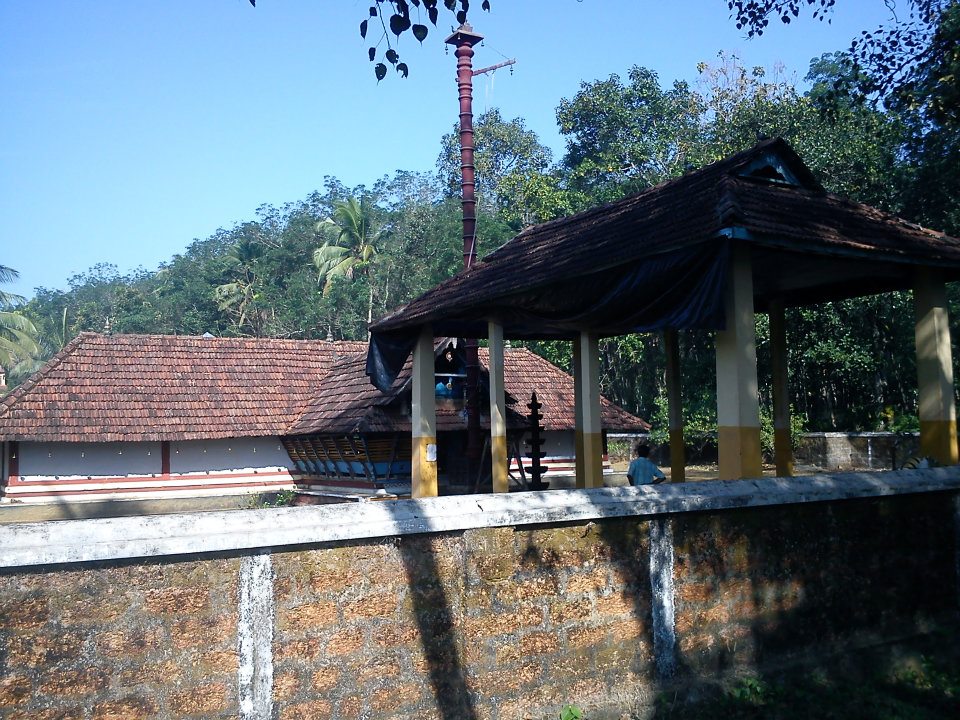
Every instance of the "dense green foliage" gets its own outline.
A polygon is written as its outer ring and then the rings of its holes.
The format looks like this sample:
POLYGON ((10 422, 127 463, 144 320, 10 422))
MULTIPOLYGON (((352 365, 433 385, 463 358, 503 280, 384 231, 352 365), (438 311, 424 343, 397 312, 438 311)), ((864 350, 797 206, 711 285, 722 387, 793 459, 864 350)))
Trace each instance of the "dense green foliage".
MULTIPOLYGON (((836 92, 853 73, 861 73, 840 54, 814 60, 808 78, 813 88, 804 94, 778 72, 743 67, 733 57, 699 65, 700 82, 662 87, 655 73, 639 66, 628 70, 625 81, 618 76, 584 83, 574 97, 560 100, 556 118, 567 145, 564 157, 553 163, 550 152, 520 119, 507 121, 495 110, 476 119, 479 256, 502 244, 526 224, 548 220, 636 191, 753 145, 762 136, 785 136, 828 189, 954 234, 960 233, 960 127, 944 108, 894 99, 881 109, 836 92)), ((460 269, 462 261, 456 136, 442 137, 436 176, 399 171, 368 186, 349 188, 330 176, 317 193, 282 207, 260 207, 256 218, 197 241, 155 271, 122 276, 109 264, 70 279, 68 291, 42 289, 24 308, 52 353, 82 330, 130 332, 365 339, 368 319, 384 315, 460 269)), ((906 428, 915 423, 916 389, 912 308, 909 292, 788 310, 792 403, 800 423, 810 429, 906 428)), ((602 389, 612 400, 665 428, 663 346, 657 334, 607 338, 601 344, 602 389)), ((715 427, 714 351, 710 332, 681 334, 684 405, 690 430, 707 432, 715 427)), ((914 75, 915 98, 925 82, 934 86, 957 61, 949 42, 914 75)), ((762 414, 769 418, 769 348, 766 316, 757 316, 762 414)), ((531 347, 563 368, 570 367, 570 343, 529 343, 531 347)))
MULTIPOLYGON (((257 218, 197 241, 156 271, 120 276, 114 266, 101 264, 69 280, 68 291, 41 289, 24 309, 57 349, 80 331, 136 332, 262 336, 298 338, 365 338, 368 312, 377 317, 457 271, 460 261, 460 203, 441 196, 434 178, 399 171, 394 177, 382 179, 372 187, 345 188, 333 178, 326 178, 324 190, 281 208, 261 206, 257 218), (373 223, 375 232, 347 227, 351 210, 362 212, 366 223, 373 223), (330 250, 347 250, 347 256, 334 258, 330 250)), ((480 219, 478 234, 482 253, 504 242, 510 230, 485 214, 480 219)))
MULTIPOLYGON (((18 310, 24 299, 19 296, 0 289, 0 368, 9 371, 12 379, 16 380, 20 376, 34 369, 42 351, 37 331, 31 321, 18 310)), ((6 266, 0 265, 0 285, 14 281, 18 276, 17 271, 6 266)))

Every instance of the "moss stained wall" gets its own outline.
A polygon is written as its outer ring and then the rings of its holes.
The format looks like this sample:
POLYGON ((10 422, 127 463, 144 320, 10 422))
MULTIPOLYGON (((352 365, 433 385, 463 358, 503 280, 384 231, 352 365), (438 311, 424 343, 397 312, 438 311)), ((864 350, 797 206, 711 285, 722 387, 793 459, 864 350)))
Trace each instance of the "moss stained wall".
POLYGON ((954 614, 958 611, 956 522, 950 498, 942 496, 907 496, 896 500, 859 500, 827 505, 798 505, 747 512, 689 516, 675 522, 678 650, 688 671, 701 677, 735 666, 758 666, 803 651, 827 651, 855 638, 879 641, 913 633, 933 618, 954 614))
MULTIPOLYGON (((492 528, 272 549, 267 617, 272 627, 270 662, 269 715, 280 720, 316 718, 554 718, 566 702, 578 703, 598 720, 649 705, 664 686, 716 677, 735 668, 756 668, 806 654, 897 638, 957 615, 956 507, 950 493, 924 495, 519 527, 492 528), (666 519, 671 527, 673 634, 655 635, 653 618, 666 599, 651 591, 651 525, 666 519)), ((104 563, 6 572, 0 576, 0 716, 7 718, 106 720, 116 718, 247 718, 238 687, 238 606, 242 580, 241 557, 207 557, 145 562, 104 563)))

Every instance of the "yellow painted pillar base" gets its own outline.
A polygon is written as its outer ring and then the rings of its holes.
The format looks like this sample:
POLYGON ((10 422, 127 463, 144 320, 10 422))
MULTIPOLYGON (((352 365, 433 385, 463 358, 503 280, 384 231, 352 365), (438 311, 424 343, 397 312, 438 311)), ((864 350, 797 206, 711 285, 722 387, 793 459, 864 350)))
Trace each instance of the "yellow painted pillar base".
POLYGON ((583 440, 585 464, 584 469, 585 472, 584 483, 585 488, 594 488, 603 486, 603 467, 602 463, 603 447, 602 433, 583 433, 583 440))
POLYGON ((437 451, 437 441, 435 437, 413 437, 414 446, 412 456, 412 483, 411 494, 413 498, 430 497, 438 497, 438 483, 436 455, 437 451))
POLYGON ((581 489, 587 487, 585 479, 586 475, 586 466, 584 452, 584 439, 582 429, 575 429, 575 484, 576 488, 581 489))
POLYGON ((762 476, 760 433, 760 427, 741 427, 719 426, 718 431, 719 455, 719 479, 723 480, 753 478, 758 478, 762 476))
POLYGON ((953 420, 920 420, 920 455, 932 457, 941 465, 953 465, 958 464, 957 422, 953 420))
POLYGON ((671 483, 685 482, 685 451, 684 434, 683 429, 671 429, 669 433, 671 468, 671 483))
POLYGON ((781 428, 774 428, 774 451, 777 477, 793 477, 793 459, 791 434, 789 429, 781 428))
POLYGON ((507 454, 507 440, 505 436, 492 436, 491 441, 492 481, 492 489, 494 493, 509 492, 509 484, 507 454))

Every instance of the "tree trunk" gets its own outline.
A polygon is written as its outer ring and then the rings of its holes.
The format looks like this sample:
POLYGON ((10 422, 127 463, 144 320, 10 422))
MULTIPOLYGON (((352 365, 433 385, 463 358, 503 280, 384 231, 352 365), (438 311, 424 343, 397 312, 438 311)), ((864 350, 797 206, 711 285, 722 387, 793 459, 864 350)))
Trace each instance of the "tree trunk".
POLYGON ((367 332, 367 340, 369 341, 370 337, 369 326, 372 321, 372 311, 373 299, 374 293, 372 283, 369 290, 368 308, 367 323, 368 327, 367 332))

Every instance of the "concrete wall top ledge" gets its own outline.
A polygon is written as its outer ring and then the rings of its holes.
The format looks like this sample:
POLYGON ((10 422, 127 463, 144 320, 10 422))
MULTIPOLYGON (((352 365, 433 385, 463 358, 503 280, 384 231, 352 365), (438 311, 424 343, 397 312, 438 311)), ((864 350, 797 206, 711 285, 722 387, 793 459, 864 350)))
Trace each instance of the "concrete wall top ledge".
POLYGON ((891 472, 822 474, 807 477, 728 481, 709 481, 670 485, 474 495, 353 504, 12 524, 0 526, 0 568, 8 568, 133 558, 276 549, 287 546, 490 527, 517 526, 618 517, 655 515, 960 490, 960 466, 891 472))
POLYGON ((885 431, 852 431, 848 432, 838 431, 825 431, 821 432, 806 432, 801 434, 802 438, 894 438, 900 436, 919 437, 920 433, 916 431, 901 432, 885 431))

